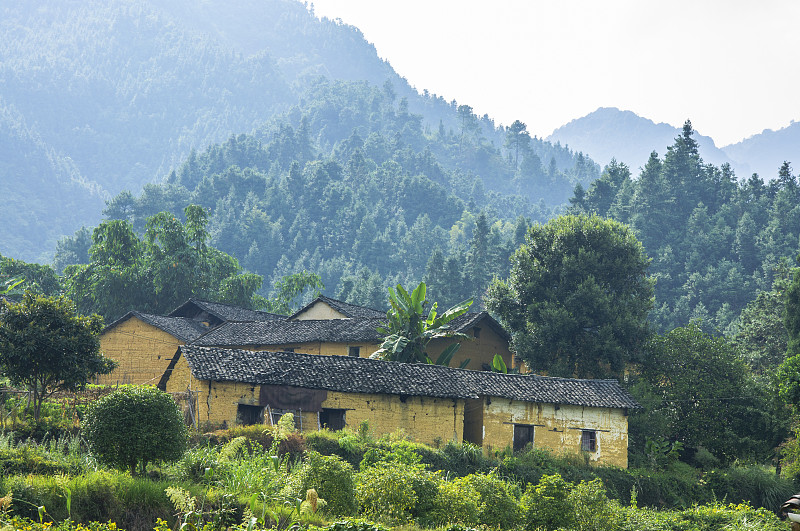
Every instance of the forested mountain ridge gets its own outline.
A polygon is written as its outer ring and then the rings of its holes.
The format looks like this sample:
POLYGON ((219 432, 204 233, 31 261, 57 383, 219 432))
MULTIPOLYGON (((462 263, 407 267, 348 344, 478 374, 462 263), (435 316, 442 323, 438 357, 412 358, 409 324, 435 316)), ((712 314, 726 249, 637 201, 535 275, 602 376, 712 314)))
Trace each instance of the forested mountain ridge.
POLYGON ((476 128, 457 131, 424 127, 422 116, 410 113, 405 98, 399 100, 390 83, 379 88, 364 82, 329 81, 321 77, 311 87, 305 101, 251 135, 232 136, 225 142, 191 156, 160 185, 147 185, 140 196, 125 192, 111 200, 104 214, 111 219, 127 219, 138 232, 143 230, 146 218, 166 209, 178 217, 187 203, 197 204, 208 210, 212 245, 238 258, 245 268, 266 277, 264 296, 281 277, 304 270, 320 273, 329 295, 372 307, 383 307, 387 286, 429 279, 436 297, 443 304, 481 296, 493 275, 507 272, 510 252, 519 245, 530 220, 545 221, 555 213, 534 192, 550 193, 590 181, 597 167, 579 154, 569 172, 559 172, 554 161, 545 170, 524 131, 503 149, 495 147, 476 128), (493 177, 493 191, 476 175, 462 169, 466 161, 493 177))
MULTIPOLYGON (((164 3, 141 0, 86 1, 47 1, 35 3, 11 1, 0 7, 0 127, 9 153, 0 163, 0 187, 15 199, 0 211, 0 222, 16 236, 0 241, 0 252, 30 260, 46 261, 58 237, 99 221, 99 201, 127 190, 137 193, 145 183, 159 181, 194 149, 201 150, 234 134, 252 132, 295 104, 307 105, 319 77, 368 82, 379 87, 388 82, 399 101, 405 101, 410 114, 419 114, 425 127, 458 131, 462 137, 479 134, 488 146, 503 146, 506 130, 497 127, 488 116, 475 117, 469 108, 427 93, 419 94, 384 61, 356 28, 326 19, 317 19, 305 5, 291 0, 250 0, 236 3, 183 1, 164 3), (74 199, 69 209, 51 207, 65 197, 74 199)), ((552 162, 562 172, 575 166, 576 153, 533 138, 530 144, 545 168, 552 162)), ((501 189, 505 175, 490 175, 482 151, 474 157, 460 157, 449 162, 484 180, 487 189, 501 189)), ((550 207, 568 199, 570 185, 544 197, 550 207)), ((329 116, 329 122, 347 121, 347 116, 329 116)))
POLYGON ((656 278, 656 309, 652 318, 659 329, 666 330, 686 324, 690 319, 701 318, 711 330, 722 332, 728 328, 746 305, 760 291, 767 292, 794 262, 800 247, 800 187, 789 163, 784 163, 769 184, 756 174, 739 181, 729 165, 718 167, 704 162, 689 121, 662 158, 654 151, 636 179, 626 165, 613 161, 587 191, 577 186, 571 202, 573 212, 592 212, 630 224, 652 259, 651 272, 656 278))

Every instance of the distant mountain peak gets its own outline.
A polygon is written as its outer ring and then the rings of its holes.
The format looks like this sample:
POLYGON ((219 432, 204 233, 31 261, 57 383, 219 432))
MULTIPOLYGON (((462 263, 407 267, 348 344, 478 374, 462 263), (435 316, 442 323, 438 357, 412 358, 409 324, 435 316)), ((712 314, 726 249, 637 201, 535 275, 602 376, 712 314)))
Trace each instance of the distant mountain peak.
MULTIPOLYGON (((613 158, 628 165, 635 175, 639 168, 643 167, 652 151, 662 154, 681 132, 681 128, 663 122, 657 123, 630 110, 622 110, 615 107, 602 107, 580 118, 571 121, 553 132, 546 140, 568 145, 571 149, 583 152, 602 165, 608 164, 613 158)), ((742 165, 738 165, 716 146, 712 138, 697 133, 695 137, 700 146, 700 153, 705 161, 717 165, 729 162, 737 172, 748 169, 742 165)))

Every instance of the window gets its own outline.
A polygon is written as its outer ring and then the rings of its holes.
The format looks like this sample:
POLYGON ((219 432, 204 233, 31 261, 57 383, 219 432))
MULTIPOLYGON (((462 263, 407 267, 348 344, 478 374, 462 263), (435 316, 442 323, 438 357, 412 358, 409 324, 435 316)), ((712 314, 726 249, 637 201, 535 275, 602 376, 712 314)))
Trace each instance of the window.
POLYGON ((515 452, 523 450, 529 444, 533 445, 534 441, 534 426, 526 425, 514 424, 513 443, 513 449, 515 452))
POLYGON ((474 327, 474 336, 475 338, 479 338, 480 336, 481 328, 479 327, 474 327))
POLYGON ((345 426, 345 409, 333 409, 323 408, 320 414, 320 424, 322 428, 326 428, 333 431, 337 431, 343 429, 345 426))
POLYGON ((581 451, 588 452, 595 452, 597 447, 596 430, 582 430, 581 435, 581 451))
POLYGON ((360 357, 360 347, 356 346, 350 346, 348 349, 348 356, 353 357, 360 357))
POLYGON ((237 407, 237 423, 243 425, 250 425, 263 423, 264 419, 264 407, 256 405, 238 404, 237 407))

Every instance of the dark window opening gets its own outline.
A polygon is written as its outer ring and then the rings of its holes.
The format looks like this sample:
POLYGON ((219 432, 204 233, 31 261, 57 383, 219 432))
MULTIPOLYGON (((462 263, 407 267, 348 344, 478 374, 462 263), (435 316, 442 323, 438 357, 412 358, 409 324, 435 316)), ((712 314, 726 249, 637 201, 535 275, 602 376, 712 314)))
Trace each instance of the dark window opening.
POLYGON ((513 449, 515 452, 523 450, 529 444, 533 445, 534 441, 534 426, 526 425, 514 424, 513 443, 513 449))
POLYGON ((348 349, 348 356, 353 357, 360 357, 360 347, 356 346, 350 346, 348 349))
POLYGON ((474 336, 475 338, 479 338, 480 336, 481 328, 479 327, 474 327, 474 336))
POLYGON ((345 409, 331 409, 323 408, 320 414, 320 424, 322 428, 326 428, 332 431, 337 431, 345 428, 345 409))
POLYGON ((264 407, 256 405, 238 404, 237 407, 237 423, 243 425, 251 425, 263 423, 264 419, 264 407))
POLYGON ((592 430, 583 430, 581 434, 581 451, 588 452, 595 452, 597 447, 596 431, 592 430))

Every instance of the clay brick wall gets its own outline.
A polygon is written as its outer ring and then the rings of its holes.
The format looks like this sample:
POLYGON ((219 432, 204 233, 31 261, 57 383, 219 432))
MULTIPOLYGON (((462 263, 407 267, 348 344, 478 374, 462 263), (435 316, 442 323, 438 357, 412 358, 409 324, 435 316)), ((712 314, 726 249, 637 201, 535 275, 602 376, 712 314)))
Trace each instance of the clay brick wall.
POLYGON ((184 342, 161 330, 142 321, 135 317, 132 317, 102 334, 100 338, 101 353, 119 363, 117 369, 110 374, 99 376, 97 383, 106 385, 129 384, 157 384, 178 348, 184 342))
POLYGON ((628 429, 627 417, 622 409, 581 407, 581 406, 528 403, 506 399, 488 397, 484 399, 483 430, 483 440, 482 445, 486 452, 513 446, 514 424, 534 425, 534 447, 543 447, 558 451, 581 453, 581 430, 596 430, 596 452, 586 453, 592 461, 604 464, 627 467, 628 429))

